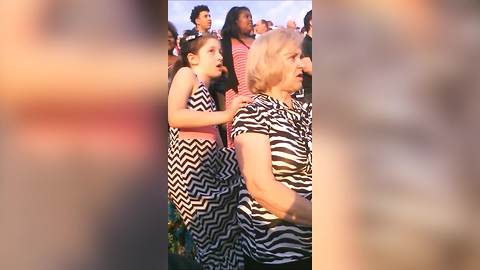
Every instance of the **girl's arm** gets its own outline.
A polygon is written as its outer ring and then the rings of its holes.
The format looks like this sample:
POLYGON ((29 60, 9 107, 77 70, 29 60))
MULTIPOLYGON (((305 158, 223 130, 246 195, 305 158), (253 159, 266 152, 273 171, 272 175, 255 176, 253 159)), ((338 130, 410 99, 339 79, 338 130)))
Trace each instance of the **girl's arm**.
POLYGON ((296 223, 311 226, 312 224, 312 206, 311 202, 276 180, 272 172, 271 148, 268 136, 257 133, 244 133, 235 136, 235 147, 240 168, 246 182, 247 188, 251 195, 265 208, 278 217, 285 220, 296 223))
POLYGON ((308 74, 311 75, 312 75, 313 70, 312 69, 312 62, 310 58, 309 57, 305 57, 301 59, 301 60, 303 64, 303 72, 308 74))
POLYGON ((220 124, 230 121, 234 115, 229 111, 218 111, 214 112, 204 111, 195 111, 187 108, 187 102, 195 86, 195 76, 190 68, 183 67, 177 72, 172 82, 168 100, 168 119, 170 127, 181 128, 190 128, 201 127, 220 124))
POLYGON ((183 67, 179 70, 174 77, 172 82, 168 99, 168 119, 170 127, 181 128, 188 128, 205 127, 205 126, 222 124, 231 121, 238 109, 247 105, 251 100, 251 98, 246 96, 239 96, 234 98, 229 109, 225 111, 216 111, 212 112, 208 111, 196 111, 187 109, 187 102, 195 87, 196 78, 190 68, 183 67))

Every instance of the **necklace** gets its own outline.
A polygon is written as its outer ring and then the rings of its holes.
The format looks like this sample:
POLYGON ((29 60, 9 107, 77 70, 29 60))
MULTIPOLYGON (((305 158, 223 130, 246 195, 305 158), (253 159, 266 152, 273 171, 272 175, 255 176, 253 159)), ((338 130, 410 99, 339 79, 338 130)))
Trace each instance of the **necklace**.
POLYGON ((250 49, 250 46, 249 46, 244 42, 240 39, 236 39, 241 43, 248 49, 250 49))

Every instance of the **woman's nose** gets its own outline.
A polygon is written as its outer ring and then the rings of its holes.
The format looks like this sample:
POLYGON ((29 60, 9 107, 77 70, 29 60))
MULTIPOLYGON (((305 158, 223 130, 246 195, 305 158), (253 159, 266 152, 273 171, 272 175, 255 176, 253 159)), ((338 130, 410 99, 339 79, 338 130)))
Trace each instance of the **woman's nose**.
POLYGON ((298 67, 303 69, 305 67, 304 63, 302 59, 298 58, 297 61, 297 65, 298 67))

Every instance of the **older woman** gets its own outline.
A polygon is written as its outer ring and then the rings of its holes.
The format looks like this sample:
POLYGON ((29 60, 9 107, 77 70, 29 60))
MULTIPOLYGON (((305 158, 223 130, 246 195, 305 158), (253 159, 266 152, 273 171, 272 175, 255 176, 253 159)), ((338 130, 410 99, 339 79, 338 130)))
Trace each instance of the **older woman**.
POLYGON ((255 93, 254 100, 250 105, 239 110, 234 120, 232 134, 243 178, 243 186, 240 193, 239 218, 243 233, 243 248, 246 262, 245 269, 289 269, 294 266, 300 269, 311 269, 311 232, 312 215, 311 211, 312 185, 311 150, 312 146, 311 113, 311 106, 292 99, 291 95, 302 87, 302 75, 303 65, 300 58, 302 37, 299 33, 284 28, 267 32, 254 42, 249 52, 247 66, 248 87, 255 93))

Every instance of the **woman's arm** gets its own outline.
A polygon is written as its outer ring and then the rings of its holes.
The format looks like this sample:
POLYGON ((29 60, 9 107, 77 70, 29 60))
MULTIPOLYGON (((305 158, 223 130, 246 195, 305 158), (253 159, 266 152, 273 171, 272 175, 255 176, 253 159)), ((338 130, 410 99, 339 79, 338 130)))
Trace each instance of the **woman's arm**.
POLYGON ((221 124, 229 121, 233 118, 233 114, 229 111, 219 111, 215 112, 201 111, 196 111, 187 109, 187 102, 195 86, 195 76, 189 68, 181 68, 176 74, 172 82, 168 99, 168 119, 170 127, 181 128, 190 128, 221 124))
POLYGON ((301 196, 297 193, 276 180, 272 172, 271 148, 268 136, 257 133, 245 133, 235 136, 235 147, 241 171, 245 179, 248 191, 262 206, 278 217, 285 220, 296 223, 311 226, 312 224, 312 207, 311 202, 301 196))

